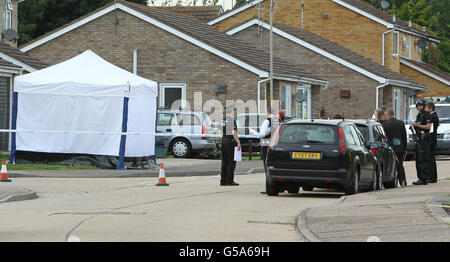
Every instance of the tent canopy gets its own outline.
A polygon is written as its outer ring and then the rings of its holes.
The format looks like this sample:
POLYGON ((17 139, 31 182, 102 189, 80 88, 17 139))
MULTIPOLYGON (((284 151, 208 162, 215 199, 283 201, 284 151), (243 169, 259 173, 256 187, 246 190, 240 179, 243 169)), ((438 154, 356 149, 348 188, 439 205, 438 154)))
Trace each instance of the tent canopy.
POLYGON ((158 88, 156 82, 137 76, 108 62, 90 50, 88 50, 83 53, 75 57, 60 63, 32 73, 20 76, 15 78, 15 91, 21 93, 34 93, 62 95, 72 95, 107 96, 124 96, 129 89, 133 92, 129 95, 157 97, 158 88))
POLYGON ((156 82, 137 76, 106 61, 93 52, 89 50, 71 59, 47 68, 15 78, 13 118, 13 128, 20 130, 39 130, 40 132, 18 132, 13 142, 13 150, 52 153, 88 154, 126 157, 141 157, 154 155, 155 136, 120 135, 120 132, 137 132, 154 133, 156 129, 156 117, 158 88, 156 82), (64 133, 41 132, 45 131, 64 131, 64 133), (104 134, 112 132, 117 134, 104 134))

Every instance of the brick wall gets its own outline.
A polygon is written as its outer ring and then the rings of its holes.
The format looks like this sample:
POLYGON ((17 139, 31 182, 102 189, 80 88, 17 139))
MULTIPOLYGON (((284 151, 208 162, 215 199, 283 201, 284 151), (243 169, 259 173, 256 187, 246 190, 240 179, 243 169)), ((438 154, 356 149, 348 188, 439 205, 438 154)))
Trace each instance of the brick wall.
POLYGON ((128 71, 133 72, 133 51, 138 50, 138 75, 162 83, 186 83, 186 99, 193 108, 194 92, 202 92, 203 103, 210 99, 218 99, 224 106, 227 100, 235 100, 239 99, 245 102, 250 99, 256 100, 257 94, 257 83, 261 78, 247 70, 223 59, 180 38, 122 11, 118 10, 117 15, 113 12, 103 16, 74 30, 29 51, 28 53, 49 64, 54 64, 68 59, 90 49, 106 60, 128 71), (216 94, 216 84, 227 84, 227 94, 216 94))
POLYGON ((450 86, 447 85, 416 70, 406 65, 402 64, 400 65, 401 73, 404 75, 422 84, 427 85, 428 89, 427 90, 424 94, 425 97, 448 96, 450 93, 450 86))

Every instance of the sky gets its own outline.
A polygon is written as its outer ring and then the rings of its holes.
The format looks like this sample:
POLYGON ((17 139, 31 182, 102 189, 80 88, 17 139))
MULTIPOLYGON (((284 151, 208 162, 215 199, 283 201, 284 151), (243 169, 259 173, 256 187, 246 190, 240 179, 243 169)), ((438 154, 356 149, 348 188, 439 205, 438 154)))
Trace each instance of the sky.
MULTIPOLYGON (((217 4, 218 5, 222 5, 222 6, 224 10, 225 11, 232 8, 232 5, 237 1, 235 0, 219 0, 217 4)), ((180 1, 184 4, 182 5, 189 5, 187 4, 192 3, 193 0, 172 0, 173 5, 174 5, 179 1, 180 1)), ((167 0, 155 0, 155 5, 160 5, 167 0)), ((197 5, 201 5, 202 1, 203 0, 197 0, 197 5)), ((149 2, 150 4, 150 1, 149 2)))

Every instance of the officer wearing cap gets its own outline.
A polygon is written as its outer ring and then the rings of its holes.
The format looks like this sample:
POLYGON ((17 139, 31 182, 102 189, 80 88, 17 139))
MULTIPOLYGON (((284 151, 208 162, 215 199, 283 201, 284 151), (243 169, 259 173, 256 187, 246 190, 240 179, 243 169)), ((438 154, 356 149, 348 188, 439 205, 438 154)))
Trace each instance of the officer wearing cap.
POLYGON ((233 104, 225 108, 226 114, 225 122, 223 126, 223 131, 221 149, 222 154, 221 169, 221 175, 220 186, 238 186, 239 184, 234 181, 234 172, 236 165, 236 161, 234 161, 234 153, 235 147, 238 147, 238 150, 241 150, 241 146, 239 138, 237 132, 237 127, 236 122, 234 117, 236 108, 233 104))
POLYGON ((424 99, 420 98, 417 101, 416 106, 419 112, 416 118, 416 122, 411 122, 411 126, 413 126, 418 137, 418 145, 416 145, 416 166, 418 181, 412 183, 415 185, 426 185, 428 180, 430 179, 430 170, 429 170, 431 158, 430 159, 431 141, 430 131, 431 125, 431 115, 425 110, 426 102, 424 99))

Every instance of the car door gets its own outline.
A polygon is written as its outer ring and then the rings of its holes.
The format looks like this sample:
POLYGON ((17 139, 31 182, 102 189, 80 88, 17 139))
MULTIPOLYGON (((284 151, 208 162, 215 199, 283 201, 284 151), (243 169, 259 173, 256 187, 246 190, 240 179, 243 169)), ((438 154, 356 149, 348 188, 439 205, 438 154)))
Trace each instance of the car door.
POLYGON ((391 146, 390 146, 387 138, 383 128, 381 125, 378 125, 379 132, 384 145, 384 154, 383 159, 385 163, 385 174, 389 176, 391 178, 393 178, 395 169, 395 152, 391 146))
POLYGON ((352 125, 351 128, 352 135, 353 135, 358 152, 357 153, 360 159, 360 172, 361 170, 360 183, 366 185, 366 186, 371 184, 373 179, 373 167, 372 160, 370 157, 371 152, 367 149, 365 145, 365 141, 362 135, 357 129, 356 127, 352 125))

